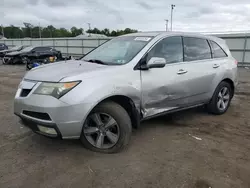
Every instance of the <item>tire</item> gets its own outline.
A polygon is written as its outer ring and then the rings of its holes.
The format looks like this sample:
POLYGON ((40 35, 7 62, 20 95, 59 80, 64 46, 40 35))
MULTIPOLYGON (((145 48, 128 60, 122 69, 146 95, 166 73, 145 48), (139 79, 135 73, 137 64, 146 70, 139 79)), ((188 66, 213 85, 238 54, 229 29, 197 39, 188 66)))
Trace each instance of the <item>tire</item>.
POLYGON ((26 70, 31 70, 32 68, 32 63, 26 63, 26 70))
MULTIPOLYGON (((83 145, 88 149, 96 152, 107 153, 116 153, 120 151, 127 145, 128 145, 131 135, 132 131, 132 127, 131 120, 128 114, 124 108, 118 104, 114 102, 110 101, 111 102, 105 102, 101 103, 96 107, 91 112, 86 119, 85 123, 84 123, 80 139, 83 145), (93 133, 92 135, 86 135, 88 131, 87 130, 91 127, 87 124, 89 124, 96 121, 92 121, 91 117, 96 115, 97 113, 99 117, 105 118, 105 115, 110 116, 108 120, 112 118, 115 120, 115 129, 118 130, 115 134, 120 135, 116 137, 116 142, 113 146, 108 148, 108 147, 104 148, 104 143, 102 144, 103 148, 99 147, 97 147, 97 141, 100 135, 101 128, 96 132, 98 133, 93 133), (89 139, 91 138, 89 137, 94 138, 95 134, 96 134, 96 141, 89 139)), ((104 139, 106 142, 110 141, 108 134, 108 132, 106 129, 107 133, 102 133, 106 135, 104 139)), ((107 124, 103 124, 105 125, 101 125, 101 127, 106 127, 107 124)), ((115 142, 111 143, 111 145, 115 142)), ((91 128, 93 128, 92 125, 91 128)))
POLYGON ((12 64, 14 65, 19 64, 20 64, 21 61, 20 58, 13 58, 12 64))
POLYGON ((2 64, 4 65, 8 64, 4 61, 4 57, 2 60, 2 64))
MULTIPOLYGON (((216 115, 220 115, 225 113, 228 109, 230 105, 233 94, 233 92, 231 86, 228 82, 222 81, 217 87, 215 90, 215 91, 211 100, 207 106, 208 112, 216 115), (228 94, 228 100, 227 104, 223 101, 224 104, 226 104, 224 109, 223 106, 221 104, 220 100, 222 99, 221 96, 220 92, 221 92, 225 91, 222 89, 227 88, 228 94)), ((227 98, 226 96, 225 98, 227 98)))

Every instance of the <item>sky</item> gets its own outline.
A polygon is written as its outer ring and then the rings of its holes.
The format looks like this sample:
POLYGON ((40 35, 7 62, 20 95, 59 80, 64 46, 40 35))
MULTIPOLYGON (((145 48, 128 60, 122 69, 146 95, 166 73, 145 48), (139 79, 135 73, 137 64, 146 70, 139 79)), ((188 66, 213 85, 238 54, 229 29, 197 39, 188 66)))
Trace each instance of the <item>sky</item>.
POLYGON ((173 31, 179 31, 202 32, 212 32, 235 31, 250 30, 250 0, 175 0, 171 1, 167 0, 0 0, 0 24, 6 26, 10 25, 23 26, 23 22, 31 23, 34 25, 40 25, 44 27, 48 25, 52 25, 56 27, 64 27, 68 29, 74 26, 88 29, 88 23, 91 23, 92 28, 96 27, 100 29, 108 28, 112 30, 130 28, 136 29, 140 31, 162 31, 166 29, 166 24, 165 19, 170 20, 171 10, 171 3, 176 5, 173 12, 173 31))

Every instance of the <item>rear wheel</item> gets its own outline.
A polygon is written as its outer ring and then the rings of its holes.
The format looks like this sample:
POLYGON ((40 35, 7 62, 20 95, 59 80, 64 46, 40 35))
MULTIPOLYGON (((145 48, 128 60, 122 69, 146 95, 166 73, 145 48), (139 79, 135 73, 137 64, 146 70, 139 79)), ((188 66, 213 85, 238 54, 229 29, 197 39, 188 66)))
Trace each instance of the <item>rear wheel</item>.
POLYGON ((85 147, 91 150, 99 152, 108 153, 114 153, 118 152, 126 146, 129 142, 131 136, 132 128, 131 121, 129 116, 125 109, 118 104, 113 102, 105 102, 100 104, 90 113, 85 122, 83 128, 81 136, 81 141, 85 147))
POLYGON ((224 81, 218 85, 210 102, 208 105, 208 111, 211 113, 216 114, 218 115, 223 114, 226 112, 230 105, 233 92, 231 86, 228 82, 224 82, 224 81))

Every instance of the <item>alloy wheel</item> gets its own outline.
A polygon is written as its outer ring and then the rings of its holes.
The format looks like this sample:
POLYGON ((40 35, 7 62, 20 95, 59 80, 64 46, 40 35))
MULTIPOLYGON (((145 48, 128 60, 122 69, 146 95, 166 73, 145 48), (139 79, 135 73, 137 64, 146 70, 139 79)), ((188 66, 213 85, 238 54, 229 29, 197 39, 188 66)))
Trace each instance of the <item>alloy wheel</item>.
POLYGON ((83 132, 85 137, 90 144, 97 148, 102 149, 108 149, 114 146, 118 142, 120 134, 120 130, 118 125, 114 118, 112 116, 105 113, 93 113, 88 117, 84 126, 83 132))
POLYGON ((217 106, 220 111, 223 111, 228 107, 230 99, 230 92, 228 88, 227 87, 223 87, 220 91, 218 95, 218 97, 217 106))

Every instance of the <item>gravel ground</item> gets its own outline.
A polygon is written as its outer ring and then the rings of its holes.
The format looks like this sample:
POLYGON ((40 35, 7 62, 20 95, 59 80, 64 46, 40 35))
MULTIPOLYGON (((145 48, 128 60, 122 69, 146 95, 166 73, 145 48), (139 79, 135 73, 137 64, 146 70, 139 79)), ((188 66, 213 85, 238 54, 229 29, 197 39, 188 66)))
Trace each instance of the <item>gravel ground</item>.
POLYGON ((133 132, 132 139, 128 148, 121 153, 109 155, 91 152, 83 148, 78 140, 55 140, 43 137, 35 134, 19 124, 18 118, 13 115, 13 99, 18 85, 25 72, 25 66, 8 66, 0 65, 0 173, 0 188, 15 187, 21 188, 34 187, 54 187, 120 187, 136 187, 203 188, 209 187, 226 188, 231 187, 244 188, 250 187, 250 116, 250 70, 244 69, 239 69, 240 84, 228 112, 220 117, 207 114, 203 108, 189 110, 143 122, 141 128, 133 132))

